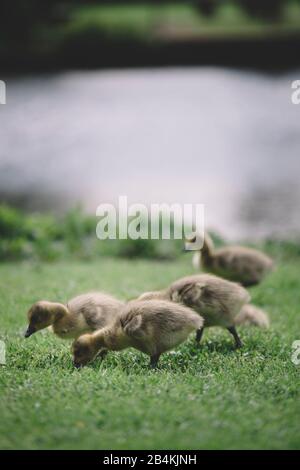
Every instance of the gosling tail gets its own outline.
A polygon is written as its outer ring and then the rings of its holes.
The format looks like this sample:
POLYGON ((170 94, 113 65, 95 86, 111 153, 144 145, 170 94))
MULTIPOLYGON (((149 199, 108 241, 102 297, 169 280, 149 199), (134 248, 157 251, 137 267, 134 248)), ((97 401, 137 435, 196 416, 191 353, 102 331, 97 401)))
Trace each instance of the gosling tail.
POLYGON ((270 321, 267 314, 261 309, 255 306, 250 304, 245 304, 242 308, 240 312, 235 319, 235 325, 240 325, 255 326, 261 328, 268 328, 270 325, 270 321))

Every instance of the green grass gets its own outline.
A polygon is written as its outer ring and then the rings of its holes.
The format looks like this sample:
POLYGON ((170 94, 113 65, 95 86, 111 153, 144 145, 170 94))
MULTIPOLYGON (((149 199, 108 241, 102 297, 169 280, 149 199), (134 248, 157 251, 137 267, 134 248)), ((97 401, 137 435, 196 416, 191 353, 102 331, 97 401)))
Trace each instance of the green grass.
POLYGON ((205 332, 201 350, 197 351, 192 338, 175 351, 162 356, 159 370, 151 371, 148 367, 148 358, 135 350, 110 354, 103 363, 97 362, 79 371, 73 369, 70 354, 70 343, 62 341, 47 332, 37 334, 26 340, 22 336, 26 323, 26 310, 35 300, 42 298, 64 301, 79 293, 94 289, 101 289, 127 300, 146 290, 163 287, 176 278, 191 272, 189 255, 175 262, 133 261, 106 258, 91 262, 77 261, 63 261, 50 264, 18 263, 0 265, 0 294, 1 338, 7 344, 7 365, 0 367, 0 448, 5 449, 136 449, 140 448, 231 449, 291 449, 300 447, 299 424, 299 367, 291 363, 291 346, 294 340, 300 339, 299 322, 300 291, 299 286, 300 267, 298 261, 286 261, 260 286, 251 290, 253 301, 269 311, 273 324, 269 331, 247 328, 239 329, 245 345, 241 351, 233 351, 230 335, 223 330, 212 329, 205 332))

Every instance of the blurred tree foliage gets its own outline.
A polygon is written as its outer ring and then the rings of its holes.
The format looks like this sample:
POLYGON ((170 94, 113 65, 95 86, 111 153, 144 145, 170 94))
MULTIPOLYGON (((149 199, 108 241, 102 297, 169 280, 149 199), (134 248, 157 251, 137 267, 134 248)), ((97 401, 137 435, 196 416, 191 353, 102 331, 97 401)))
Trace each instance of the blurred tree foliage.
POLYGON ((194 4, 198 11, 202 14, 206 16, 212 16, 215 12, 217 7, 225 3, 235 3, 246 11, 248 15, 252 16, 259 19, 270 20, 279 19, 281 16, 283 7, 286 0, 194 0, 194 4))
POLYGON ((209 17, 213 15, 215 12, 218 5, 218 0, 194 0, 193 4, 198 11, 205 16, 209 17))
POLYGON ((38 27, 43 24, 51 24, 51 23, 59 20, 66 4, 60 0, 25 0, 1 0, 0 5, 0 32, 1 36, 13 43, 20 43, 27 44, 33 37, 38 27))
POLYGON ((286 0, 240 0, 239 2, 249 15, 259 18, 269 20, 276 20, 280 18, 282 14, 283 7, 286 0))
MULTIPOLYGON (((300 0, 141 0, 0 0, 0 59, 3 70, 46 69, 77 67, 99 67, 162 64, 207 62, 234 60, 243 62, 249 59, 236 48, 228 49, 222 39, 229 38, 238 41, 242 38, 263 40, 267 38, 281 38, 284 31, 292 42, 295 35, 300 36, 300 0), (217 38, 218 46, 208 46, 200 41, 204 38, 217 38), (277 25, 271 28, 265 27, 268 23, 277 21, 277 25), (189 41, 192 36, 194 46, 190 48, 189 41), (197 50, 198 46, 203 50, 203 54, 197 50)), ((260 63, 260 56, 256 51, 246 56, 251 60, 260 63)), ((290 60, 288 54, 282 53, 282 62, 290 60)), ((275 60, 272 51, 267 56, 270 61, 275 60)), ((289 47, 284 38, 284 50, 289 47)), ((260 54, 267 55, 263 47, 260 54)), ((291 54, 291 62, 296 61, 291 54)))
MULTIPOLYGON (((122 0, 90 0, 88 1, 80 0, 1 0, 0 5, 0 36, 11 42, 25 45, 33 39, 40 26, 53 24, 66 20, 70 11, 77 5, 81 4, 84 5, 113 5, 141 3, 150 4, 175 3, 186 3, 182 1, 154 0, 146 2, 122 0)), ((282 8, 286 0, 190 0, 186 2, 192 4, 202 14, 206 16, 211 16, 215 12, 217 7, 225 3, 236 3, 246 10, 249 15, 260 18, 269 19, 277 18, 281 15, 282 8)))
MULTIPOLYGON (((3 41, 5 41, 5 48, 12 48, 26 49, 30 44, 39 39, 42 30, 45 26, 49 27, 66 22, 76 7, 79 5, 87 7, 92 5, 96 6, 101 5, 113 6, 134 4, 139 5, 143 4, 148 5, 176 4, 178 5, 188 4, 193 6, 200 13, 205 16, 213 16, 220 5, 226 4, 236 4, 245 10, 249 16, 255 17, 259 19, 269 20, 278 19, 281 15, 283 7, 287 0, 187 0, 186 2, 178 0, 150 0, 143 2, 136 0, 52 0, 0 0, 0 49, 4 48, 3 41)), ((295 2, 299 2, 299 0, 288 0, 295 2)))

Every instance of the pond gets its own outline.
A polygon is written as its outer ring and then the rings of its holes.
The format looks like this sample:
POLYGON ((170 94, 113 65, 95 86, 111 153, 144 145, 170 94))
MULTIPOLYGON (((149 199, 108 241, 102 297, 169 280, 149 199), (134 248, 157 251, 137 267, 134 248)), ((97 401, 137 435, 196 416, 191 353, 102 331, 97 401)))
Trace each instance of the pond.
POLYGON ((113 71, 92 71, 60 73, 7 79, 7 105, 0 105, 0 199, 12 202, 28 209, 48 209, 63 210, 80 202, 86 209, 94 213, 99 203, 106 202, 117 202, 119 195, 128 195, 128 203, 205 203, 206 224, 229 238, 259 237, 275 234, 281 236, 300 231, 299 205, 300 201, 299 177, 300 173, 300 107, 291 103, 291 82, 300 78, 300 70, 272 76, 257 72, 207 67, 192 68, 138 69, 113 71))

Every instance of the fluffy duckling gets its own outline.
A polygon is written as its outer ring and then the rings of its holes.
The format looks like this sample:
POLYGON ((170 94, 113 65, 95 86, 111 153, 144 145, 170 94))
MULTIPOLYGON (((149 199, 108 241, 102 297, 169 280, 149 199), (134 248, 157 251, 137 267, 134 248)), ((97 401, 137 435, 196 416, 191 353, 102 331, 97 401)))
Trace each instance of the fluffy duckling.
POLYGON ((205 274, 199 274, 182 278, 176 281, 167 289, 160 291, 144 293, 139 298, 139 300, 147 300, 157 298, 164 299, 183 304, 191 308, 204 317, 204 325, 197 333, 196 339, 199 344, 205 327, 220 326, 228 329, 234 338, 236 347, 241 347, 242 343, 237 333, 235 326, 235 319, 243 307, 250 299, 249 293, 240 285, 218 277, 213 275, 205 274))
POLYGON ((177 346, 185 340, 191 332, 202 328, 203 324, 203 319, 187 307, 162 300, 139 301, 130 301, 125 307, 114 324, 95 332, 91 334, 86 334, 78 338, 73 344, 73 358, 75 367, 83 366, 92 360, 102 348, 109 350, 119 351, 129 347, 133 347, 150 356, 150 364, 152 368, 156 367, 161 354, 177 346))
POLYGON ((203 247, 200 251, 195 253, 193 260, 194 267, 198 269, 202 267, 207 271, 233 281, 239 282, 246 287, 248 287, 259 284, 264 278, 274 267, 274 263, 272 259, 263 253, 257 250, 251 248, 239 246, 234 246, 224 247, 216 250, 210 237, 206 232, 204 239, 203 247))
POLYGON ((267 314, 261 309, 251 304, 247 304, 242 307, 240 312, 235 319, 235 325, 251 325, 256 326, 262 328, 267 328, 271 325, 267 314))
POLYGON ((24 337, 28 337, 36 332, 50 326, 51 325, 54 333, 62 339, 76 338, 82 334, 102 328, 115 320, 124 304, 124 303, 106 294, 100 293, 88 293, 76 297, 71 300, 65 305, 61 303, 42 301, 37 302, 28 310, 28 320, 29 324, 24 337))

